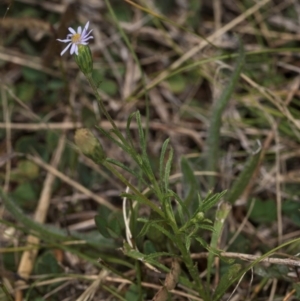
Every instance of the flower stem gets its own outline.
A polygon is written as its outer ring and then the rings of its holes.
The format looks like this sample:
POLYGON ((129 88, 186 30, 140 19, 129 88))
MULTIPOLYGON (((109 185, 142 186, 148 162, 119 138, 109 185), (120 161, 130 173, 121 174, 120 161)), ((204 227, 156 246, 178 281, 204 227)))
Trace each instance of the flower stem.
POLYGON ((111 124, 113 128, 114 132, 122 142, 124 145, 128 147, 128 144, 126 140, 120 131, 117 127, 114 121, 110 115, 107 111, 105 107, 102 99, 98 92, 97 87, 93 79, 91 74, 86 74, 86 77, 90 85, 93 90, 94 94, 96 97, 99 106, 101 111, 105 116, 111 124))

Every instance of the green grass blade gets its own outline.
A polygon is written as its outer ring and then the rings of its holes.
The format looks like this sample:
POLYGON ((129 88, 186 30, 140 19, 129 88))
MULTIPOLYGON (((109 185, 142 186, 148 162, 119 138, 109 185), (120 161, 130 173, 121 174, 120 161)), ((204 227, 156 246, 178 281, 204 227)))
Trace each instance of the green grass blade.
MULTIPOLYGON (((216 171, 217 167, 217 161, 219 157, 219 149, 220 131, 222 120, 222 115, 225 108, 230 99, 230 98, 239 79, 240 73, 241 73, 245 58, 245 52, 241 44, 240 49, 239 56, 236 67, 234 70, 227 87, 222 94, 221 98, 217 101, 213 109, 211 118, 211 122, 208 130, 207 147, 207 162, 206 169, 209 171, 216 171)), ((215 181, 215 177, 209 177, 209 183, 211 187, 214 187, 215 181)))
POLYGON ((259 141, 258 140, 259 147, 248 160, 245 165, 242 172, 240 174, 234 183, 231 189, 228 193, 226 199, 226 201, 232 204, 236 202, 236 201, 243 192, 246 187, 248 184, 255 170, 259 163, 261 151, 261 145, 259 141))

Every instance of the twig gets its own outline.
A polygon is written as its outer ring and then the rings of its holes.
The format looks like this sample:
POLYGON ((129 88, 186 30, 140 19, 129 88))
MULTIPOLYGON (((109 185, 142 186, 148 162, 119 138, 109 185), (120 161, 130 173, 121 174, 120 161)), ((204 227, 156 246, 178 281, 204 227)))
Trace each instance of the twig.
MULTIPOLYGON (((269 258, 265 258, 260 261, 261 262, 274 264, 283 265, 294 267, 300 267, 300 260, 296 260, 288 258, 275 258, 271 257, 269 258)), ((221 257, 230 258, 234 258, 239 259, 245 261, 252 262, 260 258, 262 256, 257 255, 253 255, 240 253, 227 252, 223 252, 219 254, 221 257)), ((209 254, 209 253, 204 252, 202 253, 193 254, 190 256, 194 259, 207 258, 209 254)))

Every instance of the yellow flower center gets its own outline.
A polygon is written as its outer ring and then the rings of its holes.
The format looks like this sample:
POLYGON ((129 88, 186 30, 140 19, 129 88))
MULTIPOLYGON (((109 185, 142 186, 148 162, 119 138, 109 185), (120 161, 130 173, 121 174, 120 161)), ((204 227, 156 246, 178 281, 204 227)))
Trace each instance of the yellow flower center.
POLYGON ((77 33, 73 35, 71 39, 72 41, 72 43, 76 43, 80 41, 81 35, 78 33, 77 33))

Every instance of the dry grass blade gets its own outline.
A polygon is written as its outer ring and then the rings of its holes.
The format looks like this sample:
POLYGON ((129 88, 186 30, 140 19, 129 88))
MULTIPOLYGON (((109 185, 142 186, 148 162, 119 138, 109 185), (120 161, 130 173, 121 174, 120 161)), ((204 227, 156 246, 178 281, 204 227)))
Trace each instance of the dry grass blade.
POLYGON ((52 166, 46 163, 40 158, 36 156, 28 155, 27 154, 27 158, 46 170, 66 183, 70 185, 79 191, 90 197, 96 202, 109 208, 112 210, 117 210, 117 208, 106 200, 90 190, 84 187, 84 186, 68 177, 58 170, 52 166))
MULTIPOLYGON (((284 265, 292 267, 300 267, 300 263, 299 259, 283 258, 276 258, 270 257, 268 258, 263 259, 259 262, 266 263, 270 263, 280 265, 284 265)), ((249 254, 245 254, 230 252, 221 252, 220 255, 222 257, 229 258, 233 258, 242 260, 252 262, 260 258, 261 256, 249 254)), ((209 253, 204 252, 206 253, 202 253, 192 254, 192 258, 195 259, 203 258, 207 258, 209 254, 209 253)))
POLYGON ((104 282, 109 273, 105 270, 102 270, 99 274, 97 278, 81 295, 81 296, 76 299, 76 301, 89 301, 93 300, 95 294, 102 282, 104 282))

